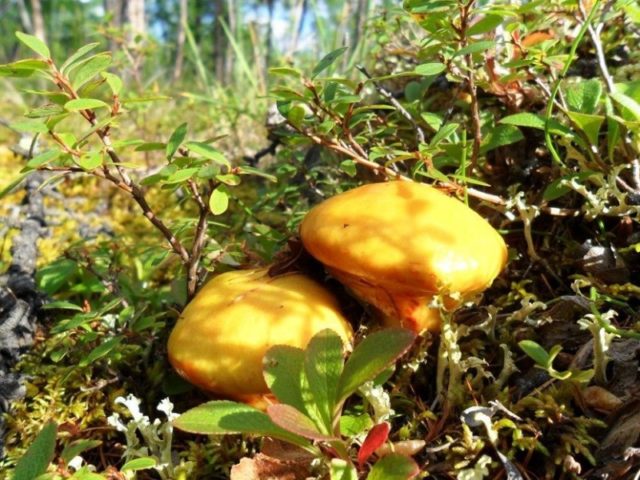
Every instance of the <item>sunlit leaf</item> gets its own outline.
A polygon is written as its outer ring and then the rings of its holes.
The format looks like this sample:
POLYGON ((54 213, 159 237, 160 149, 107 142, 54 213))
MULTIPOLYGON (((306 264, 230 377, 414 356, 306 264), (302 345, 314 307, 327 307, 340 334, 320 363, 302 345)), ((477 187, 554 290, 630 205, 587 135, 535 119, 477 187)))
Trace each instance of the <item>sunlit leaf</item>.
POLYGON ((313 440, 322 441, 336 440, 332 437, 324 434, 319 431, 314 421, 298 410, 290 405, 280 403, 271 405, 267 409, 267 414, 276 425, 286 430, 302 437, 313 440))
POLYGON ((77 111, 82 110, 108 107, 110 106, 106 103, 98 99, 86 98, 80 98, 68 101, 64 106, 66 110, 73 111, 77 111))
POLYGON ((390 454, 379 460, 373 467, 368 475, 367 480, 410 480, 420 473, 420 469, 414 460, 408 457, 398 454, 390 454))
POLYGON ((19 32, 14 33, 18 39, 32 50, 40 55, 45 58, 50 58, 50 53, 49 49, 45 43, 41 40, 35 36, 19 32))
POLYGON ((209 208, 212 214, 219 215, 223 213, 228 209, 229 203, 229 197, 227 192, 222 188, 218 186, 211 194, 209 200, 209 208))
POLYGON ((149 457, 143 457, 141 458, 136 458, 127 462, 121 467, 121 471, 135 471, 147 469, 155 467, 157 463, 156 459, 149 457))
POLYGON ((186 145, 192 152, 205 158, 213 161, 221 166, 230 167, 230 163, 220 151, 214 147, 208 144, 200 142, 188 142, 186 145))
POLYGON ((98 42, 94 42, 81 47, 73 54, 66 60, 60 68, 61 72, 65 72, 68 68, 72 66, 85 55, 100 45, 98 42))
POLYGON ((209 435, 222 434, 236 434, 240 433, 269 436, 300 445, 308 445, 308 442, 301 437, 279 427, 264 413, 250 406, 230 401, 212 401, 189 410, 181 415, 173 422, 175 427, 181 430, 189 432, 209 435))
POLYGON ((175 154, 179 147, 182 143, 186 137, 188 127, 188 123, 182 123, 174 130, 169 139, 166 145, 166 158, 170 160, 175 154))
POLYGON ((393 328, 379 331, 369 335, 358 344, 346 362, 339 384, 337 397, 339 403, 355 392, 359 387, 368 381, 372 380, 391 365, 410 348, 416 337, 415 333, 405 329, 393 328))
POLYGON ((446 66, 439 62, 434 62, 432 63, 427 63, 421 64, 415 67, 414 72, 419 75, 424 76, 434 76, 439 74, 446 70, 446 66))

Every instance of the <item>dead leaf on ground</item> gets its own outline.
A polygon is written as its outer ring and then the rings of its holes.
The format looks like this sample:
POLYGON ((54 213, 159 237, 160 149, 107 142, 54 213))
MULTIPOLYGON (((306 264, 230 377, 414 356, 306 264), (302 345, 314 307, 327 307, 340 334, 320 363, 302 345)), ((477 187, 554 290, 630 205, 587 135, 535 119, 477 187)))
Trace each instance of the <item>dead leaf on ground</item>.
POLYGON ((251 458, 246 457, 240 460, 240 462, 231 469, 230 480, 304 480, 308 478, 310 474, 309 465, 305 465, 299 462, 292 462, 284 461, 259 453, 255 457, 251 458))

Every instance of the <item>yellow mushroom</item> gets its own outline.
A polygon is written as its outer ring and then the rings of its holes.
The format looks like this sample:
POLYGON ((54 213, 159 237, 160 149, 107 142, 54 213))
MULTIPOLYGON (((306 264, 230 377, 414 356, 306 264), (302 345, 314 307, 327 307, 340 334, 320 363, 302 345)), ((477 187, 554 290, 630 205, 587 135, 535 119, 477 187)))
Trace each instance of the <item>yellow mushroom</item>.
POLYGON ((303 348, 317 332, 329 328, 337 332, 346 343, 351 341, 353 333, 350 325, 340 312, 337 300, 321 285, 300 273, 288 273, 272 277, 265 268, 224 273, 208 282, 184 310, 169 338, 168 347, 169 360, 176 370, 188 381, 204 389, 222 396, 257 404, 268 391, 262 372, 262 360, 267 350, 274 345, 286 345, 303 348))
POLYGON ((382 311, 387 324, 404 326, 418 332, 426 330, 437 331, 440 325, 440 310, 428 306, 435 295, 442 295, 446 308, 454 308, 464 300, 486 289, 505 266, 507 258, 507 248, 500 234, 483 218, 463 203, 425 184, 401 181, 364 185, 328 199, 311 210, 302 222, 300 230, 302 241, 307 251, 326 266, 329 272, 344 284, 358 297, 382 311))

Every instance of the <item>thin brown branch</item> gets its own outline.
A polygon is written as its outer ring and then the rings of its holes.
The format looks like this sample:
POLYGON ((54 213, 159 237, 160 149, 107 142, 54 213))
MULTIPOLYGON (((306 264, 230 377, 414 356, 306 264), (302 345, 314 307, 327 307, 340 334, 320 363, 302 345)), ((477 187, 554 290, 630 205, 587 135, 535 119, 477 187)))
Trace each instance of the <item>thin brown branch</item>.
POLYGON ((187 289, 189 300, 195 295, 200 277, 199 274, 199 266, 204 246, 206 242, 207 226, 207 221, 209 214, 209 209, 193 180, 189 180, 187 183, 189 189, 195 201, 199 208, 199 216, 194 239, 191 250, 189 262, 187 266, 187 289))
MULTIPOLYGON (((119 178, 112 174, 108 166, 104 165, 101 170, 96 169, 88 173, 107 179, 123 190, 128 192, 141 209, 144 216, 160 231, 171 246, 174 252, 178 255, 185 266, 190 264, 190 255, 180 241, 154 212, 146 200, 144 191, 139 184, 133 181, 121 164, 121 160, 113 148, 107 127, 95 131, 118 173, 119 178)), ((55 81, 60 89, 74 99, 79 98, 78 94, 68 80, 57 68, 55 64, 51 63, 55 81)), ((80 110, 81 114, 92 126, 96 127, 96 117, 93 110, 80 110)), ((64 145, 63 141, 52 132, 52 136, 59 144, 64 145)), ((68 153, 75 153, 67 147, 68 153)))

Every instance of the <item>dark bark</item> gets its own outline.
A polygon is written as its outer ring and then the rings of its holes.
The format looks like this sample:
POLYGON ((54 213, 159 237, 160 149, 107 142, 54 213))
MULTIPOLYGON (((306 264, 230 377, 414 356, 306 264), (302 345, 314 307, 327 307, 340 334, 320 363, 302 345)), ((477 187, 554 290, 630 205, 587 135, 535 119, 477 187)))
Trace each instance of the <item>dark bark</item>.
MULTIPOLYGON (((13 240, 11 252, 12 262, 7 272, 0 276, 0 414, 9 410, 10 402, 24 396, 25 390, 21 380, 21 375, 12 371, 19 358, 32 344, 36 326, 37 313, 41 303, 41 296, 36 288, 35 277, 36 260, 38 255, 37 242, 45 231, 43 193, 39 188, 43 182, 44 173, 34 173, 25 182, 26 195, 21 209, 24 219, 18 226, 19 232, 13 240)), ((2 453, 4 433, 4 422, 0 416, 0 458, 2 453)))

